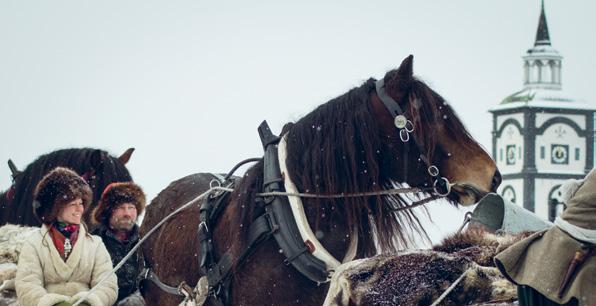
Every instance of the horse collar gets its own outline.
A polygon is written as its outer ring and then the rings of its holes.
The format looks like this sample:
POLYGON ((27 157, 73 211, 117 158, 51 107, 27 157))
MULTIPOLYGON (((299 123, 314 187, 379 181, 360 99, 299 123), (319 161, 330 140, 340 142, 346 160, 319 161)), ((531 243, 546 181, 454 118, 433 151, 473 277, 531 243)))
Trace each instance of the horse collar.
MULTIPOLYGON (((328 271, 334 271, 341 263, 332 255, 326 250, 316 237, 311 228, 308 222, 301 199, 300 197, 293 196, 289 196, 288 199, 292 213, 298 227, 299 233, 302 240, 308 247, 312 255, 325 263, 328 271)), ((298 189, 292 181, 289 174, 286 163, 287 154, 286 145, 287 147, 286 136, 281 138, 278 147, 278 156, 280 169, 284 183, 285 190, 289 193, 299 193, 298 189)), ((358 242, 358 232, 354 228, 350 241, 349 247, 342 261, 343 263, 355 259, 358 242)))
MULTIPOLYGON (((325 250, 313 233, 308 224, 301 201, 296 201, 297 197, 277 196, 260 198, 256 203, 262 202, 265 209, 264 216, 268 216, 271 223, 271 228, 275 229, 272 234, 286 258, 285 262, 291 265, 303 275, 312 281, 319 283, 324 283, 329 281, 334 270, 341 263, 325 250)), ((265 120, 258 129, 265 153, 263 159, 263 192, 285 192, 287 187, 291 190, 296 188, 289 179, 289 175, 286 165, 286 144, 285 139, 281 139, 272 133, 265 120)), ((352 259, 354 255, 348 255, 346 259, 352 259)), ((353 251, 347 253, 355 253, 355 246, 353 251)))

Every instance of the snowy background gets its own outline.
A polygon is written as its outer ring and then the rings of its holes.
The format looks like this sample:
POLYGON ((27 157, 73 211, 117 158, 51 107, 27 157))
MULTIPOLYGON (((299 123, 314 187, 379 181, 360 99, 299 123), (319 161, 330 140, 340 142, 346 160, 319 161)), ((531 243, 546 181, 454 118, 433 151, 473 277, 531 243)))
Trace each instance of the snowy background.
MULTIPOLYGON (((508 95, 522 88, 522 54, 533 45, 540 9, 539 0, 373 1, 220 1, 42 1, 2 0, 0 6, 0 190, 10 187, 10 172, 5 162, 10 158, 22 169, 40 155, 61 148, 95 146, 118 156, 129 147, 137 148, 127 168, 151 199, 172 181, 195 172, 226 172, 239 160, 262 155, 256 127, 265 118, 277 132, 285 122, 296 120, 317 106, 372 77, 380 78, 409 54, 415 55, 414 71, 448 100, 477 139, 490 151, 492 120, 488 110, 508 95)), ((595 80, 596 46, 594 39, 596 2, 587 0, 549 0, 545 4, 552 44, 563 56, 563 89, 577 98, 596 104, 595 80)), ((428 227, 434 239, 457 229, 463 218, 462 212, 437 203, 431 207, 437 225, 428 227)))

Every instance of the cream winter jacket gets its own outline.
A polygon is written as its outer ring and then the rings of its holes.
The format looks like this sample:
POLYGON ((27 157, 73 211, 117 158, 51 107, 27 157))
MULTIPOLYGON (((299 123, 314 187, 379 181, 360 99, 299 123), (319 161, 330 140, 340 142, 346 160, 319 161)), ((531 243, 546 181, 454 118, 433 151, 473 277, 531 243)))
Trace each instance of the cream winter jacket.
MULTIPOLYGON (((21 306, 50 306, 65 301, 73 304, 82 297, 106 275, 111 273, 112 267, 110 256, 100 238, 96 236, 88 236, 84 227, 80 226, 78 238, 66 262, 60 257, 49 233, 49 227, 42 225, 41 229, 33 234, 23 245, 19 258, 15 284, 18 301, 21 306)), ((112 273, 101 285, 86 298, 86 302, 93 306, 110 306, 116 301, 118 289, 116 275, 112 273)))

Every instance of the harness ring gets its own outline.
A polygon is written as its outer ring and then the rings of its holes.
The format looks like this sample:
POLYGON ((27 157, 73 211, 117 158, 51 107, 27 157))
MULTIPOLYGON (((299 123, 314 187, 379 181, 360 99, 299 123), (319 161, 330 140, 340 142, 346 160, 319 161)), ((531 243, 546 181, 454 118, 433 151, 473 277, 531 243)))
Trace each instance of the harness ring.
POLYGON ((437 195, 445 197, 446 196, 450 194, 451 188, 450 182, 444 177, 439 177, 433 184, 433 190, 437 195), (437 185, 439 184, 439 181, 445 182, 442 184, 445 184, 445 192, 441 192, 437 189, 441 187, 441 186, 437 185))

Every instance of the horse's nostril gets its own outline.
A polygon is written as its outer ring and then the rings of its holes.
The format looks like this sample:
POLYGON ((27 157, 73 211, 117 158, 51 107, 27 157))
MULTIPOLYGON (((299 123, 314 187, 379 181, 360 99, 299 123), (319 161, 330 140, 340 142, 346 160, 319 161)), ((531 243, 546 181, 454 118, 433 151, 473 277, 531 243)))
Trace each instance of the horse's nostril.
POLYGON ((496 170, 492 179, 491 190, 492 192, 496 192, 496 191, 498 187, 501 183, 502 181, 502 177, 499 171, 497 170, 496 170))

